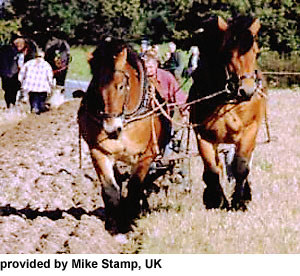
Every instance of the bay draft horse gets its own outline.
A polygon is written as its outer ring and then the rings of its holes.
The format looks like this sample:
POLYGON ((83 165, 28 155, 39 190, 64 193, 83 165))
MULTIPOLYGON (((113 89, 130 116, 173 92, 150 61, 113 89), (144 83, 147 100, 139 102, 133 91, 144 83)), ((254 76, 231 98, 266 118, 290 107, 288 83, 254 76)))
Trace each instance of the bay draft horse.
POLYGON ((266 93, 261 74, 258 70, 256 60, 259 49, 255 39, 260 28, 260 23, 258 19, 240 16, 227 22, 220 17, 204 21, 202 27, 195 32, 193 43, 199 47, 201 55, 200 65, 193 75, 194 82, 191 88, 188 100, 191 104, 190 122, 194 125, 198 149, 204 164, 203 180, 206 185, 203 195, 203 201, 207 209, 215 208, 239 210, 246 210, 247 204, 252 198, 248 177, 252 154, 255 147, 257 134, 266 110, 266 93), (220 182, 222 173, 222 166, 218 153, 218 144, 235 144, 235 154, 230 165, 235 185, 230 204, 225 196, 220 182), (202 101, 200 99, 209 95, 213 97, 202 101))
POLYGON ((105 204, 106 228, 112 232, 127 232, 133 219, 141 210, 141 200, 144 189, 143 183, 152 162, 158 154, 158 149, 163 147, 166 129, 161 116, 154 112, 149 111, 149 106, 145 105, 146 100, 144 69, 140 60, 130 47, 119 41, 114 40, 110 41, 103 41, 94 52, 90 64, 93 77, 78 112, 78 120, 80 133, 88 144, 93 163, 102 185, 102 196, 105 204), (116 164, 120 161, 131 168, 129 173, 130 177, 127 184, 127 195, 122 195, 122 173, 116 164))

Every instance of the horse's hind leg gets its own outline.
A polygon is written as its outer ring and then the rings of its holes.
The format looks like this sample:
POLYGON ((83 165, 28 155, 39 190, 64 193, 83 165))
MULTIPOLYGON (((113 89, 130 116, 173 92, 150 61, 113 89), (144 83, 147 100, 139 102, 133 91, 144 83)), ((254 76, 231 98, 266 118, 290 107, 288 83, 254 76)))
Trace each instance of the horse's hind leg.
POLYGON ((201 155, 204 163, 204 167, 203 180, 206 185, 203 196, 203 201, 207 209, 218 208, 225 209, 223 208, 228 208, 228 202, 225 196, 221 185, 220 184, 220 178, 221 170, 218 166, 217 161, 217 152, 213 145, 207 141, 203 140, 198 136, 197 138, 198 148, 201 155))

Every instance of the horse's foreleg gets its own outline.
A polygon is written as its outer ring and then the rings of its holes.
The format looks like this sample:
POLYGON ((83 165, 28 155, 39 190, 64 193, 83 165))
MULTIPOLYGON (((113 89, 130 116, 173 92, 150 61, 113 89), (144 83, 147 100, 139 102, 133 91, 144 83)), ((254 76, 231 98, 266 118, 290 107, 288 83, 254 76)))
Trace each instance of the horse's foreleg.
POLYGON ((248 180, 248 175, 249 175, 252 156, 255 145, 256 136, 258 131, 258 127, 256 123, 251 124, 245 131, 245 135, 243 135, 243 139, 238 144, 236 149, 236 153, 232 165, 232 172, 236 180, 236 185, 235 190, 232 196, 232 200, 231 205, 234 210, 246 210, 246 205, 252 198, 250 186, 248 180))
POLYGON ((121 193, 120 188, 115 178, 114 171, 114 163, 108 156, 103 154, 97 149, 92 149, 91 152, 92 161, 99 178, 101 180, 102 190, 102 195, 105 205, 106 210, 110 210, 119 208, 120 203, 121 193))
POLYGON ((133 169, 133 173, 132 176, 129 181, 128 186, 128 194, 126 200, 126 206, 128 211, 129 216, 134 217, 140 213, 142 208, 146 209, 148 207, 146 202, 145 201, 144 188, 145 190, 144 181, 145 179, 149 170, 150 165, 153 160, 153 156, 151 152, 150 154, 145 154, 141 157, 137 166, 133 169))
POLYGON ((217 152, 213 145, 205 140, 201 139, 200 135, 197 135, 197 141, 199 152, 202 158, 204 165, 203 181, 205 182, 206 186, 203 196, 203 201, 207 209, 218 208, 228 208, 228 203, 222 188, 220 184, 220 178, 221 170, 218 166, 217 161, 217 152))

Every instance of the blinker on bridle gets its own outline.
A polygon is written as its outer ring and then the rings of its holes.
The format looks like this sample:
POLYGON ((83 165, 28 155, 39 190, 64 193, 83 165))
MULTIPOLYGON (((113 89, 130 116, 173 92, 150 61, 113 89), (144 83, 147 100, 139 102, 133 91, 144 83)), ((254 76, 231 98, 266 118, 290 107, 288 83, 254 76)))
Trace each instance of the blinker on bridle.
POLYGON ((263 86, 262 79, 259 77, 258 70, 254 70, 254 72, 250 73, 246 73, 241 76, 239 76, 235 73, 229 71, 226 65, 225 67, 226 80, 225 85, 225 91, 229 94, 233 95, 235 97, 250 98, 257 90, 262 89, 263 86), (246 95, 241 93, 239 89, 241 86, 241 82, 246 79, 253 79, 254 81, 254 86, 253 93, 249 96, 246 95))

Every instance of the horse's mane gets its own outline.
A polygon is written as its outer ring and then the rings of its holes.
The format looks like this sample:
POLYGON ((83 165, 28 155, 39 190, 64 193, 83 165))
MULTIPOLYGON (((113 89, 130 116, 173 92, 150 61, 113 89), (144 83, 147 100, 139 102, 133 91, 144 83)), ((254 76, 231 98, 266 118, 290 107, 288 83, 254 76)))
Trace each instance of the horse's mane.
MULTIPOLYGON (((225 88, 226 78, 225 66, 227 65, 232 57, 232 50, 238 50, 238 53, 242 55, 249 51, 253 44, 254 39, 248 28, 250 27, 254 20, 252 17, 239 16, 229 21, 227 30, 225 31, 220 30, 218 26, 218 18, 216 17, 210 18, 202 23, 200 27, 203 31, 197 34, 196 35, 195 40, 200 51, 200 65, 193 74, 194 83, 190 91, 188 100, 192 101, 201 97, 212 94, 225 88)), ((223 94, 203 102, 203 119, 219 105, 227 101, 227 94, 223 94)))
POLYGON ((114 39, 108 41, 104 40, 99 43, 97 49, 93 52, 93 56, 90 62, 91 72, 93 76, 97 81, 100 86, 102 86, 110 82, 112 78, 114 71, 114 58, 125 48, 127 48, 127 60, 130 65, 139 72, 138 68, 138 64, 140 61, 137 54, 133 50, 129 45, 120 40, 114 39))
POLYGON ((99 87, 103 87, 111 81, 115 70, 114 65, 114 60, 117 55, 125 48, 127 48, 127 61, 137 72, 140 78, 139 64, 141 62, 138 56, 128 44, 120 40, 114 39, 110 40, 104 40, 100 42, 94 52, 93 52, 91 60, 89 61, 92 75, 92 81, 91 81, 86 94, 85 101, 89 106, 89 109, 95 111, 103 108, 102 100, 98 93, 95 93, 99 87))
POLYGON ((254 20, 251 16, 238 16, 229 21, 228 28, 224 36, 223 44, 221 48, 221 52, 223 52, 224 56, 223 62, 228 63, 231 57, 230 53, 233 49, 237 49, 239 55, 243 55, 249 51, 252 46, 254 42, 254 38, 249 28, 252 24, 254 20))
POLYGON ((200 25, 198 30, 202 30, 196 33, 191 43, 198 46, 200 51, 201 59, 205 61, 207 60, 211 63, 221 63, 226 64, 231 57, 229 54, 233 49, 238 49, 239 54, 243 55, 245 53, 250 49, 253 44, 254 40, 252 35, 248 28, 250 27, 254 20, 251 16, 238 16, 229 20, 228 24, 228 28, 226 32, 219 29, 218 24, 218 17, 211 17, 202 21, 200 25))

